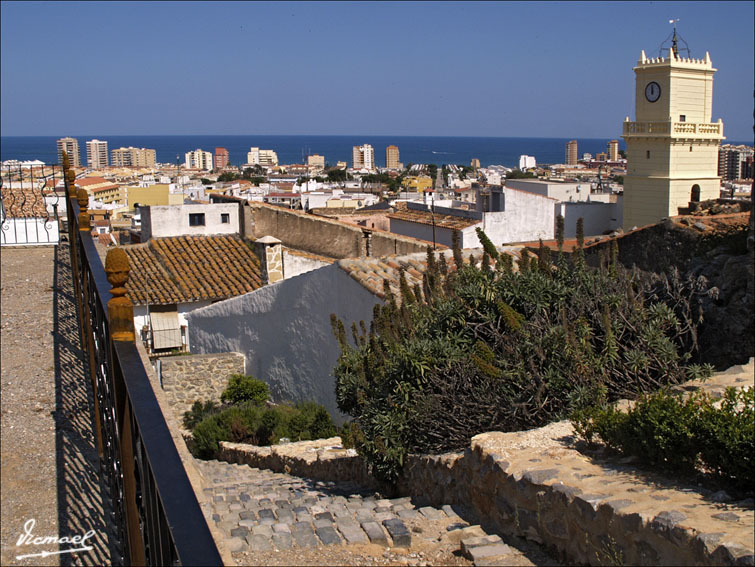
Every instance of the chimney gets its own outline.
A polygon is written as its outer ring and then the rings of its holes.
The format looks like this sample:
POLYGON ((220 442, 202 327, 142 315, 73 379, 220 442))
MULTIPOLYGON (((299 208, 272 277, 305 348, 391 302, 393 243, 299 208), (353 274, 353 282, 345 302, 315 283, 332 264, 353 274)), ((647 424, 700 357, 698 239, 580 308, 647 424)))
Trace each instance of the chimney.
POLYGON ((255 240, 258 255, 261 259, 265 284, 270 284, 284 279, 284 271, 281 241, 271 236, 265 236, 255 240))

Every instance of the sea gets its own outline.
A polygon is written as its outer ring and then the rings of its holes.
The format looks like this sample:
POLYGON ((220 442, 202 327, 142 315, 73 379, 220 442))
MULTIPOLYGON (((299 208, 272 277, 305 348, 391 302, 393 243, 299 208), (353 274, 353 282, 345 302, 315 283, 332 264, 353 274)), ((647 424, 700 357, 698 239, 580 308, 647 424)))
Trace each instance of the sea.
MULTIPOLYGON (((246 163, 247 153, 251 147, 276 150, 280 164, 303 163, 305 156, 313 154, 323 155, 327 163, 334 166, 339 160, 352 164, 352 148, 357 145, 370 144, 374 147, 376 167, 385 167, 385 148, 395 144, 399 149, 401 162, 406 166, 411 163, 469 165, 472 159, 479 159, 482 166, 501 165, 508 167, 518 167, 520 154, 534 156, 538 164, 564 163, 566 138, 492 137, 450 137, 338 135, 177 135, 113 136, 94 134, 71 136, 78 139, 82 163, 86 162, 86 140, 96 139, 108 141, 108 150, 128 146, 155 149, 157 162, 166 163, 184 162, 185 153, 199 148, 214 153, 216 147, 225 147, 229 152, 231 163, 235 165, 246 163)), ((57 163, 57 139, 64 136, 1 136, 0 141, 0 161, 13 160, 39 160, 49 164, 57 163)), ((577 139, 579 158, 586 152, 594 155, 607 150, 607 145, 611 138, 577 139)), ((624 141, 618 137, 620 149, 624 149, 624 141)))

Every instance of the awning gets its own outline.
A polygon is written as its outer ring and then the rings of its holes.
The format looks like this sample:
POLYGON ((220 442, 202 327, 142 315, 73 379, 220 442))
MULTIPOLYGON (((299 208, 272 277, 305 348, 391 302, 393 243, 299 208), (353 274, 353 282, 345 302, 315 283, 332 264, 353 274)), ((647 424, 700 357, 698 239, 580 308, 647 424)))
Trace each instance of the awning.
POLYGON ((180 326, 177 311, 159 312, 150 311, 150 321, 152 333, 154 350, 172 348, 177 348, 182 346, 180 326))

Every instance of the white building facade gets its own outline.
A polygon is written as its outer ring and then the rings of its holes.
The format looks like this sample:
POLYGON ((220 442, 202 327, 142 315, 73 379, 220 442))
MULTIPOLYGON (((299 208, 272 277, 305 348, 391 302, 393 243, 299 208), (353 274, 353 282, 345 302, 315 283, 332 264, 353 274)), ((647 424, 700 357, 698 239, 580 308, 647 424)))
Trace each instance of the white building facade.
POLYGON ((197 169, 209 171, 213 169, 213 153, 199 149, 185 153, 185 167, 188 169, 197 169))

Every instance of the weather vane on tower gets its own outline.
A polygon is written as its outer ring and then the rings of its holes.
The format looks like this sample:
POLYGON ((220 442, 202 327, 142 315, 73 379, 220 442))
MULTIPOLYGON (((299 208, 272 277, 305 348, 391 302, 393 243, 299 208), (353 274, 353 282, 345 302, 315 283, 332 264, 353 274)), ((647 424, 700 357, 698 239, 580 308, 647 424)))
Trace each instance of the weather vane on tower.
POLYGON ((690 58, 690 51, 687 42, 679 35, 677 33, 676 24, 681 20, 678 18, 676 19, 670 19, 668 23, 673 25, 673 32, 664 40, 659 49, 659 57, 663 57, 664 50, 668 50, 670 58, 672 52, 675 58, 679 58, 679 49, 678 42, 680 41, 685 45, 680 49, 686 53, 686 57, 690 58), (670 46, 667 45, 670 40, 670 46))

